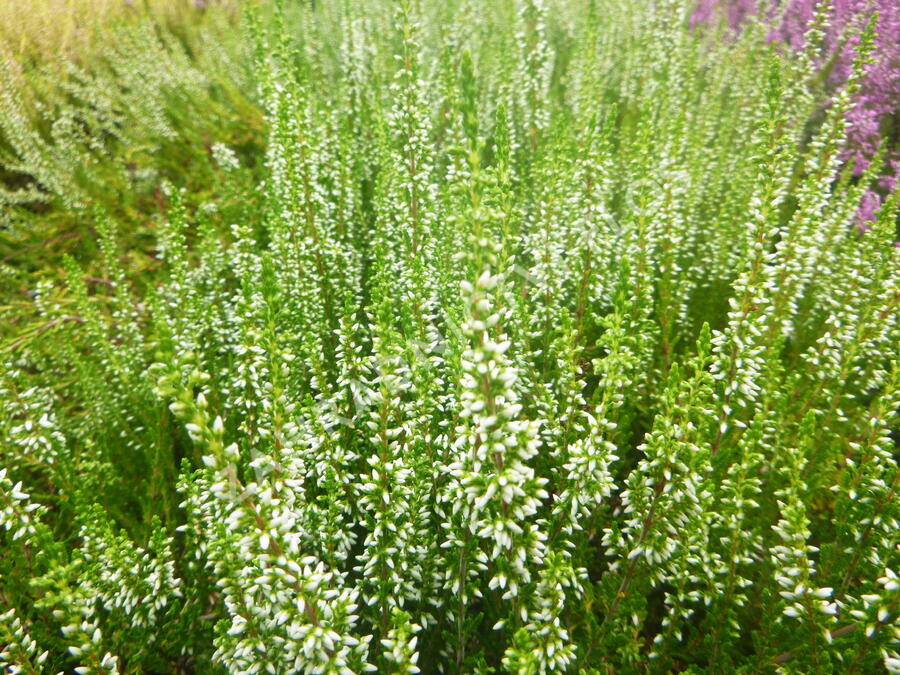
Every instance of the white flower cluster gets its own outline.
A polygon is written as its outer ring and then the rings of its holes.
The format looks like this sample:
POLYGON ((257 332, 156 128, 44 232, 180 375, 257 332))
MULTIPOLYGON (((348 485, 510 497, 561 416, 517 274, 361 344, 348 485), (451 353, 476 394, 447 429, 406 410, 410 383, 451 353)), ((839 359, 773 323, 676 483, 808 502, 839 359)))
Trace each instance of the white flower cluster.
POLYGON ((488 557, 497 567, 488 587, 502 589, 505 598, 517 597, 520 585, 531 581, 530 562, 543 557, 545 536, 533 518, 543 500, 548 498, 545 479, 536 476, 534 470, 527 463, 538 453, 540 421, 521 419, 522 406, 514 386, 518 374, 505 354, 511 344, 504 334, 497 333, 502 313, 492 302, 500 279, 486 269, 474 284, 462 282, 462 291, 467 307, 467 316, 461 330, 471 339, 471 346, 462 355, 461 366, 463 371, 460 419, 453 450, 456 459, 447 466, 455 485, 452 510, 463 509, 465 525, 471 533, 488 542, 488 557))
POLYGON ((214 161, 225 171, 233 171, 240 168, 240 162, 236 153, 224 143, 216 143, 211 146, 211 151, 214 161))
POLYGON ((533 607, 523 606, 521 612, 523 625, 512 638, 513 645, 504 653, 503 664, 511 672, 521 673, 525 672, 543 675, 549 673, 564 672, 575 660, 576 647, 571 643, 569 633, 562 624, 561 619, 567 593, 580 595, 581 585, 565 554, 549 553, 545 558, 538 582, 530 599, 533 607))
POLYGON ((0 616, 0 640, 3 644, 3 649, 0 653, 0 667, 12 675, 20 675, 26 673, 37 673, 39 668, 43 666, 49 655, 48 651, 39 652, 37 643, 29 633, 15 609, 10 609, 0 616))
POLYGON ((0 497, 2 501, 0 513, 0 527, 10 533, 12 541, 35 534, 35 519, 34 512, 40 508, 40 504, 32 502, 29 498, 29 494, 23 491, 23 484, 20 480, 15 484, 7 477, 7 468, 1 468, 0 473, 0 497))

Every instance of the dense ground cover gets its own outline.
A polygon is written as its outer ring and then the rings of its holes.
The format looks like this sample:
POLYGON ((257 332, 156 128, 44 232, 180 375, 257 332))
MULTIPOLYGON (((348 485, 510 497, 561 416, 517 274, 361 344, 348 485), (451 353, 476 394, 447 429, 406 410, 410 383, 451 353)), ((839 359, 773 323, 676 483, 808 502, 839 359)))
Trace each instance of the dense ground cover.
POLYGON ((900 254, 890 143, 874 144, 861 169, 846 141, 880 40, 875 21, 848 22, 855 48, 842 81, 822 77, 834 39, 827 3, 807 21, 802 41, 788 49, 763 22, 697 24, 694 2, 629 0, 347 1, 182 8, 191 14, 123 16, 61 61, 27 51, 8 56, 0 85, 0 465, 0 665, 12 672, 142 673, 555 672, 900 672, 897 411, 900 404, 900 254), (859 211, 874 189, 881 207, 861 229, 859 211))

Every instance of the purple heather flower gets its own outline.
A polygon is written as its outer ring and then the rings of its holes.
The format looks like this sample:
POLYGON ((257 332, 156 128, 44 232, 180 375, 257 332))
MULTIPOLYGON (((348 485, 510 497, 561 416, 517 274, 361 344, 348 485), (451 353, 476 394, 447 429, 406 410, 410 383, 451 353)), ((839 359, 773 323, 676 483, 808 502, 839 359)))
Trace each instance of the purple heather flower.
POLYGON ((736 28, 749 16, 757 11, 757 0, 732 0, 726 3, 719 0, 700 0, 695 11, 692 15, 690 21, 692 28, 705 24, 711 23, 720 18, 726 18, 728 23, 732 28, 736 28), (725 12, 725 16, 717 15, 717 12, 725 12))
POLYGON ((882 200, 880 195, 875 191, 870 189, 863 197, 861 204, 856 214, 855 223, 861 231, 871 229, 871 223, 875 222, 879 211, 882 205, 882 200))

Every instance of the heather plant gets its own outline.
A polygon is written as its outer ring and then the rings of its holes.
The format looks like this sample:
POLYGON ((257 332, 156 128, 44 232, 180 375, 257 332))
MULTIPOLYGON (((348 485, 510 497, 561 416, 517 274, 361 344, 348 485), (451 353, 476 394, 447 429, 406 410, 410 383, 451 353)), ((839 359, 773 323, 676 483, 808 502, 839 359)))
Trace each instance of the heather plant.
MULTIPOLYGON (((159 59, 150 81, 172 85, 165 95, 141 89, 139 65, 101 80, 150 116, 135 134, 221 129, 220 108, 188 105, 234 87, 259 110, 263 140, 243 147, 214 134, 202 162, 174 166, 179 150, 148 154, 155 199, 118 209, 81 182, 72 193, 38 129, 49 117, 4 117, 53 214, 91 224, 96 246, 72 249, 52 274, 13 264, 8 314, 28 315, 11 329, 0 359, 0 663, 8 672, 413 673, 900 672, 897 414, 900 400, 900 250, 894 245, 898 198, 890 185, 870 230, 856 227, 857 210, 887 161, 883 150, 860 175, 846 161, 852 113, 877 47, 873 25, 863 28, 846 79, 823 101, 819 48, 829 31, 821 10, 799 52, 778 50, 759 23, 727 39, 690 28, 693 3, 526 0, 483 2, 347 2, 275 4, 273 12, 247 15, 231 69, 148 38, 123 63, 159 59), (134 262, 135 237, 153 238, 151 266, 134 262), (195 165, 209 168, 208 180, 189 175, 195 165)), ((122 147, 97 130, 96 177, 110 170, 122 147)), ((8 213, 41 213, 23 202, 8 213)))

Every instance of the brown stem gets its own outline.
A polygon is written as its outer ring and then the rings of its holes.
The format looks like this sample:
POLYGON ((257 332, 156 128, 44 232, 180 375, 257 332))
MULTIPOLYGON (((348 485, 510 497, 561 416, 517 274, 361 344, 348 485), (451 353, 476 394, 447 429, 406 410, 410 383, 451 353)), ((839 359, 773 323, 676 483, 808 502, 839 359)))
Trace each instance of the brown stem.
POLYGON ((48 322, 32 331, 11 344, 6 348, 10 351, 14 351, 24 344, 30 338, 34 338, 55 327, 63 323, 69 322, 80 323, 85 323, 84 319, 77 316, 66 315, 48 322))
MULTIPOLYGON (((850 625, 844 626, 833 631, 831 631, 830 636, 832 640, 843 636, 853 632, 856 628, 855 623, 850 625)), ((784 663, 790 660, 796 656, 798 650, 790 650, 777 656, 772 659, 772 664, 776 665, 784 663)))

